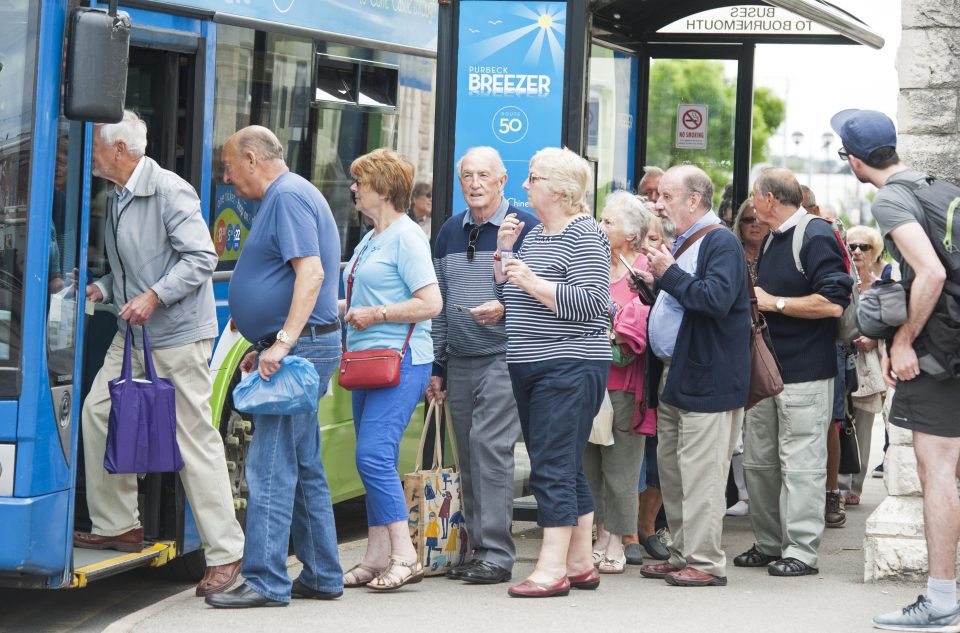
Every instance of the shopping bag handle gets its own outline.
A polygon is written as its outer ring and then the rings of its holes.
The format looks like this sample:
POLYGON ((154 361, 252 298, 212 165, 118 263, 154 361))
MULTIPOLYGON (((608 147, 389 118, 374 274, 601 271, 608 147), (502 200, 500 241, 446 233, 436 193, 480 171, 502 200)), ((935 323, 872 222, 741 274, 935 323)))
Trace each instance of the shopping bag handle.
MULTIPOLYGON (((121 378, 126 381, 132 380, 132 368, 131 359, 133 343, 132 326, 128 323, 126 329, 124 351, 121 373, 121 378)), ((152 355, 146 327, 142 326, 143 349, 144 359, 144 371, 146 379, 152 383, 156 381, 156 373, 152 359, 152 355)))
MULTIPOLYGON (((423 463, 423 455, 425 447, 427 435, 437 416, 438 409, 435 398, 429 404, 424 425, 421 434, 414 470, 416 472, 421 470, 423 463)), ((434 439, 435 444, 434 449, 433 464, 431 464, 431 470, 437 470, 438 456, 440 457, 440 463, 442 463, 442 447, 440 441, 439 424, 435 425, 437 429, 434 439)))
POLYGON ((443 465, 441 433, 441 420, 444 419, 448 437, 453 451, 454 468, 460 473, 460 465, 457 445, 452 423, 452 416, 449 403, 445 401, 442 407, 437 405, 436 399, 430 401, 423 430, 421 434, 414 472, 420 471, 423 463, 423 454, 425 447, 427 435, 431 426, 435 427, 434 440, 434 453, 430 471, 439 471, 443 465))

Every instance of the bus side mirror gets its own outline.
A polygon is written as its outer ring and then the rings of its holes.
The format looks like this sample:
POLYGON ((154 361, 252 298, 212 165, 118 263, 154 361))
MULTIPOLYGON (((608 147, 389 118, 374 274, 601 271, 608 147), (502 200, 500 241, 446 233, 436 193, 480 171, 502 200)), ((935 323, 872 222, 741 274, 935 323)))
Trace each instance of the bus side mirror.
POLYGON ((71 14, 66 70, 66 88, 64 112, 69 119, 103 123, 114 123, 121 120, 125 104, 131 23, 129 15, 121 11, 111 17, 105 10, 77 8, 71 14))

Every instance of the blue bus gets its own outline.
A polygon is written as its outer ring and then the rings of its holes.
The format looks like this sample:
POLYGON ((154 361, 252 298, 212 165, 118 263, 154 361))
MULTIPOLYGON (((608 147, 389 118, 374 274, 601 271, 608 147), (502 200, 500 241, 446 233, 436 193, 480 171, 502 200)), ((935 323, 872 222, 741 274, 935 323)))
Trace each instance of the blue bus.
MULTIPOLYGON (((115 313, 109 306, 86 306, 73 292, 74 269, 82 280, 97 278, 108 270, 103 246, 106 181, 91 177, 91 123, 64 102, 72 90, 103 101, 99 106, 135 109, 149 125, 148 155, 191 182, 199 194, 220 260, 214 279, 221 331, 210 368, 216 373, 212 421, 223 435, 238 519, 245 520, 246 492, 244 461, 253 425, 232 408, 231 391, 239 376, 238 361, 250 346, 228 324, 226 286, 257 209, 222 183, 218 163, 222 144, 237 128, 256 123, 272 128, 285 146, 288 166, 314 183, 331 203, 346 259, 364 230, 349 197, 349 165, 355 157, 379 147, 393 147, 406 154, 426 181, 432 173, 438 5, 428 1, 275 0, 255 3, 218 0, 129 0, 118 7, 130 19, 129 50, 120 60, 86 46, 89 55, 68 64, 67 49, 85 43, 71 16, 76 11, 107 11, 107 4, 74 0, 9 0, 0 5, 0 585, 45 588, 79 587, 94 579, 144 565, 159 566, 194 579, 204 570, 199 537, 177 476, 155 473, 140 478, 139 510, 148 543, 145 551, 127 554, 72 548, 72 531, 90 529, 84 491, 80 406, 115 331, 115 313), (96 92, 98 77, 126 67, 124 101, 113 105, 114 91, 96 92)), ((336 502, 364 494, 353 464, 354 444, 349 394, 334 387, 322 401, 319 414, 328 477, 336 502)), ((411 423, 402 451, 407 456, 415 452, 420 426, 411 423)))

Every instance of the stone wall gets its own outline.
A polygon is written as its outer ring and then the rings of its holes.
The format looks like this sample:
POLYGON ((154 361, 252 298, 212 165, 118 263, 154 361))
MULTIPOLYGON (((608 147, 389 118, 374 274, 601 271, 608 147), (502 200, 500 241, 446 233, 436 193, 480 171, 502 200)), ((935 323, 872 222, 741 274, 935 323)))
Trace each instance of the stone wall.
POLYGON ((960 0, 902 0, 902 38, 897 61, 900 91, 898 109, 899 153, 906 163, 945 179, 960 183, 960 0))
MULTIPOLYGON (((906 164, 954 182, 960 182, 960 0, 902 0, 902 38, 897 60, 900 90, 898 108, 898 152, 906 164)), ((889 495, 867 520, 864 545, 865 559, 864 577, 868 581, 886 578, 907 579, 923 579, 927 572, 927 553, 924 538, 922 502, 911 433, 889 425, 890 445, 885 457, 885 481, 889 495)))

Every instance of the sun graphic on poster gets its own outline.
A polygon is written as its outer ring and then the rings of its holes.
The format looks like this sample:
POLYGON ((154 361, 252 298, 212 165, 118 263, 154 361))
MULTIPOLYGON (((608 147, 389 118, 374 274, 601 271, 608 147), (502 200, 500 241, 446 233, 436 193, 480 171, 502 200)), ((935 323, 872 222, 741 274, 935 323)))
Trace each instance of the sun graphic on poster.
POLYGON ((490 56, 528 37, 531 41, 523 60, 525 64, 539 64, 545 40, 548 47, 554 71, 563 67, 563 51, 562 38, 564 34, 565 3, 554 2, 544 3, 525 3, 517 2, 512 11, 519 18, 502 22, 498 20, 486 23, 496 28, 512 28, 507 31, 479 41, 471 47, 471 51, 478 61, 490 56), (513 28, 518 23, 522 25, 513 28))

